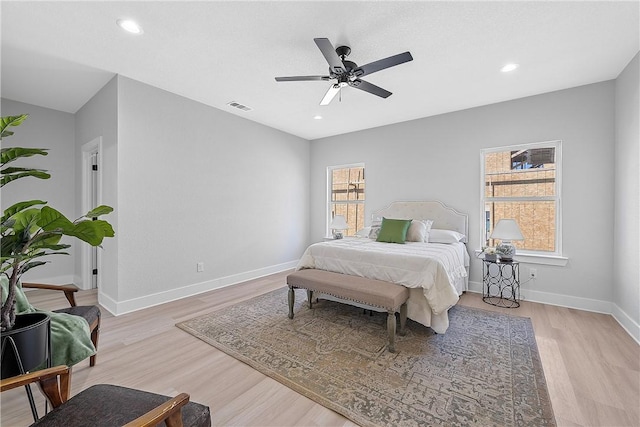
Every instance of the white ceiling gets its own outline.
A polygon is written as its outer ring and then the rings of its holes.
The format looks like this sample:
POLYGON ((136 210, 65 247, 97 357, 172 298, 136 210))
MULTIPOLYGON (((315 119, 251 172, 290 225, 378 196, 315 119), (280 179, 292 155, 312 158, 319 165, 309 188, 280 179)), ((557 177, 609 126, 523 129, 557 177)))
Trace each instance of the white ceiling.
POLYGON ((223 2, 215 1, 73 2, 1 2, 2 35, 1 68, 2 97, 74 113, 117 73, 309 140, 354 131, 616 78, 639 49, 639 2, 604 1, 600 2, 457 2, 375 2, 303 1, 223 2), (335 47, 345 43, 353 49, 348 59, 360 65, 410 50, 415 60, 363 78, 394 93, 387 100, 349 87, 327 107, 318 105, 331 83, 327 82, 275 82, 275 76, 327 74, 328 64, 312 40, 317 37, 328 37, 335 47), (117 18, 134 18, 144 27, 144 35, 132 36, 116 26, 117 18), (509 62, 520 63, 520 68, 509 74, 500 73, 498 68, 509 62), (253 107, 248 113, 225 106, 231 100, 253 107), (312 119, 319 114, 324 120, 312 119))

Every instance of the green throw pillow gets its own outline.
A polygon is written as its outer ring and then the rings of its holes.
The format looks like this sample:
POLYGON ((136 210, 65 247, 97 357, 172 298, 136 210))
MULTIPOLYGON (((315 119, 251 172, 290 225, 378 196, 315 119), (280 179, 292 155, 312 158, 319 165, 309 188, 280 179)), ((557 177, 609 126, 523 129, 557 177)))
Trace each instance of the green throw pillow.
POLYGON ((390 219, 383 218, 379 234, 376 241, 380 242, 399 243, 405 243, 406 235, 411 223, 411 220, 390 219))

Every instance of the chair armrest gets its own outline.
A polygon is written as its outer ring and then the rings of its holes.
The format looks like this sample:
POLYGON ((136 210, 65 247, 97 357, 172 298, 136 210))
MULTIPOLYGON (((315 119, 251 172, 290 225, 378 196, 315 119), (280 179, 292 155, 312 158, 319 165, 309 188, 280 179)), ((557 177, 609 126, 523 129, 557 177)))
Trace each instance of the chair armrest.
POLYGON ((75 307, 77 305, 75 299, 74 293, 78 291, 77 287, 73 285, 51 285, 47 284, 31 283, 24 282, 20 285, 24 288, 40 289, 49 290, 63 291, 67 299, 72 307, 75 307))
POLYGON ((181 409, 185 405, 189 402, 190 395, 182 393, 134 420, 126 424, 124 427, 154 427, 163 421, 165 421, 167 427, 183 427, 181 409))
POLYGON ((70 379, 71 373, 69 367, 62 365, 54 367, 40 370, 0 380, 0 392, 2 392, 36 382, 38 382, 43 393, 47 398, 53 407, 57 407, 68 400, 70 389, 70 379), (58 384, 58 377, 61 379, 58 384))

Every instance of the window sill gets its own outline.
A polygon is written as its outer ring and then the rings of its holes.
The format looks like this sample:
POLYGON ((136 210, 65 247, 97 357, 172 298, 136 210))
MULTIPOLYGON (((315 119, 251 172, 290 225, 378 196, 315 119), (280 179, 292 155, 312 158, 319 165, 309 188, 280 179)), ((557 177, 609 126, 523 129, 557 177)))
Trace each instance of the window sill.
MULTIPOLYGON (((539 264, 555 266, 559 266, 563 267, 567 265, 569 258, 567 257, 555 255, 528 254, 522 253, 516 253, 514 259, 522 263, 535 264, 539 264)), ((482 252, 479 250, 475 250, 476 256, 479 256, 482 252)))
POLYGON ((331 236, 325 236, 324 238, 323 236, 323 241, 329 241, 344 240, 363 239, 366 237, 354 236, 345 236, 341 239, 337 239, 331 236))

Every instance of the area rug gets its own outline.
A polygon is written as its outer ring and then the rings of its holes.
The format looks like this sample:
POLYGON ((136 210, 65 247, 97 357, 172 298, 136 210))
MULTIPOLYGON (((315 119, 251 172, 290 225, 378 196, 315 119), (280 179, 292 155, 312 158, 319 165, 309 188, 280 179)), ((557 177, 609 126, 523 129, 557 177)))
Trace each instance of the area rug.
POLYGON ((396 336, 396 353, 387 352, 386 313, 364 314, 362 309, 322 299, 309 310, 304 290, 296 291, 295 319, 288 319, 287 292, 284 288, 179 324, 180 328, 311 399, 363 426, 556 426, 530 319, 460 306, 450 309, 450 326, 445 334, 435 334, 431 329, 409 320, 407 336, 396 336))

